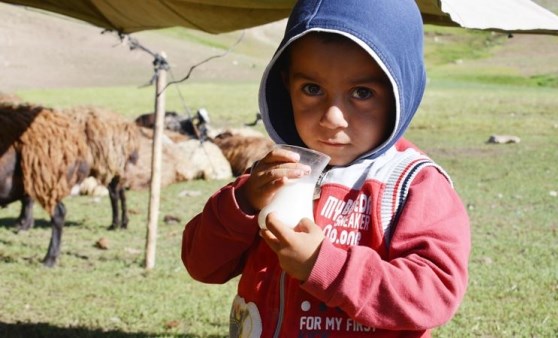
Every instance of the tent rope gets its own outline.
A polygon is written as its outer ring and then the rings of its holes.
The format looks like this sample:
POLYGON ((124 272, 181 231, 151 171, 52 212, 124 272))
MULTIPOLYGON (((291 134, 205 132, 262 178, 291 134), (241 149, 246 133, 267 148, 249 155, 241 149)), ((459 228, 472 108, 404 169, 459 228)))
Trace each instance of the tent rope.
MULTIPOLYGON (((154 73, 149 82, 141 87, 151 86, 156 81, 159 70, 166 70, 170 74, 172 81, 168 82, 161 92, 167 89, 171 85, 176 84, 177 92, 184 109, 190 119, 191 117, 191 111, 187 105, 178 85, 179 84, 189 79, 194 69, 214 59, 224 57, 227 55, 244 39, 245 31, 243 30, 241 34, 234 44, 232 45, 223 53, 211 56, 190 67, 188 73, 181 80, 176 80, 170 66, 165 57, 164 57, 158 53, 155 53, 141 44, 137 39, 127 34, 120 32, 117 33, 121 41, 122 42, 126 41, 129 46, 130 50, 134 50, 139 49, 149 54, 153 57, 154 73)), ((110 30, 105 30, 101 33, 103 34, 110 30)), ((157 96, 161 94, 157 92, 157 96)))
POLYGON ((212 56, 203 60, 195 65, 191 66, 186 76, 179 80, 175 80, 174 74, 169 67, 169 73, 172 79, 163 89, 164 90, 171 85, 176 84, 177 91, 183 105, 187 113, 189 118, 191 118, 191 112, 187 106, 181 92, 180 92, 178 84, 179 84, 187 80, 191 75, 194 69, 199 66, 212 60, 213 59, 223 57, 229 54, 243 39, 245 35, 244 29, 241 34, 235 43, 228 48, 224 53, 212 56))
MULTIPOLYGON (((164 56, 158 53, 155 53, 141 44, 137 39, 127 34, 118 31, 118 35, 122 43, 126 41, 129 46, 130 50, 134 50, 138 49, 147 53, 153 57, 154 73, 149 82, 141 87, 150 86, 154 84, 161 70, 165 70, 170 74, 172 81, 162 88, 161 92, 155 94, 158 96, 162 94, 169 86, 175 84, 176 89, 182 104, 190 120, 192 120, 191 111, 187 106, 178 85, 179 84, 189 79, 194 69, 214 59, 224 57, 230 53, 243 39, 245 35, 244 29, 241 34, 234 44, 230 46, 227 50, 220 54, 211 56, 191 66, 186 76, 179 80, 175 80, 174 75, 169 64, 164 56)), ((207 131, 205 130, 200 133, 196 130, 200 143, 199 145, 202 149, 208 159, 211 168, 213 169, 214 173, 217 173, 217 169, 212 160, 204 145, 207 138, 207 131)), ((100 34, 103 34, 110 30, 105 30, 100 34)), ((197 130, 197 126, 193 127, 197 130)))
POLYGON ((187 80, 191 75, 194 69, 201 65, 210 61, 217 58, 223 57, 229 54, 243 39, 245 35, 245 31, 243 30, 240 36, 234 44, 229 47, 226 51, 220 54, 214 55, 207 58, 198 63, 191 66, 187 74, 181 80, 169 82, 163 89, 164 90, 169 86, 175 84, 183 82, 187 80))
MULTIPOLYGON (((192 116, 190 108, 187 106, 184 98, 179 88, 178 83, 175 87, 180 100, 183 107, 189 119, 192 119, 192 116)), ((175 79, 174 74, 172 71, 172 69, 169 69, 169 74, 172 80, 171 82, 175 82, 175 79)))

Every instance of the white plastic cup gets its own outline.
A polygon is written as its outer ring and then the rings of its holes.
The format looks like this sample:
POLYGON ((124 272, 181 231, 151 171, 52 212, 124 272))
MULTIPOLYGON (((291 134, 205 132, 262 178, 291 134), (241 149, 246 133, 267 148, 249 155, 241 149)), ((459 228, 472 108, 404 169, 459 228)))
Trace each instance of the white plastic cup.
POLYGON ((261 229, 266 229, 266 217, 271 212, 275 212, 276 216, 289 227, 293 228, 299 223, 302 218, 308 218, 314 222, 313 211, 313 197, 316 184, 321 174, 331 159, 329 156, 320 152, 311 149, 290 145, 279 145, 276 147, 298 153, 300 157, 299 163, 310 166, 311 170, 309 174, 297 179, 291 179, 282 187, 278 190, 270 203, 261 210, 258 216, 258 223, 261 229))

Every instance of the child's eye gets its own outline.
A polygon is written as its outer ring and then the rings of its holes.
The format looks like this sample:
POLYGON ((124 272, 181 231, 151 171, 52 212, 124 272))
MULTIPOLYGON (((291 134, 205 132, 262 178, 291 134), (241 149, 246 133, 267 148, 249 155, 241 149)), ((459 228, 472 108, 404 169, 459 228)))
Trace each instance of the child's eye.
POLYGON ((302 89, 305 94, 313 96, 320 95, 321 93, 321 87, 315 84, 305 84, 302 89))
POLYGON ((371 97, 372 96, 372 92, 370 89, 363 87, 359 87, 355 89, 354 89, 352 93, 352 95, 354 98, 361 99, 366 99, 371 97))

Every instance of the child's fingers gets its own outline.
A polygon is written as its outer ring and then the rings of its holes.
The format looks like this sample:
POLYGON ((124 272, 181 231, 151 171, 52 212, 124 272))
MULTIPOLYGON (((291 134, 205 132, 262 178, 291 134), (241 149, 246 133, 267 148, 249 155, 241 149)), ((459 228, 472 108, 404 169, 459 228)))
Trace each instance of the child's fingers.
POLYGON ((266 220, 266 226, 269 232, 270 232, 276 237, 278 242, 284 244, 288 244, 290 241, 290 237, 292 236, 293 230, 285 224, 276 216, 274 212, 272 212, 267 215, 266 220))
POLYGON ((322 233, 322 229, 318 226, 311 220, 307 218, 303 218, 297 225, 294 229, 297 232, 311 233, 318 232, 322 233))
MULTIPOLYGON (((295 178, 301 177, 310 173, 311 169, 309 166, 293 161, 286 156, 272 156, 271 153, 256 163, 252 169, 251 174, 256 176, 265 181, 273 181, 280 177, 295 178)), ((297 155, 296 153, 288 152, 297 155)))
POLYGON ((262 229, 261 231, 260 229, 260 235, 267 244, 272 250, 272 251, 277 252, 280 248, 281 244, 278 240, 273 234, 272 232, 266 229, 262 229))
POLYGON ((289 179, 297 179, 302 177, 308 175, 310 171, 310 167, 301 164, 293 163, 286 163, 284 164, 280 164, 265 168, 261 167, 253 171, 252 174, 257 183, 254 185, 261 188, 274 190, 288 182, 289 179))
POLYGON ((258 162, 258 166, 265 170, 267 168, 301 169, 308 170, 311 169, 307 166, 299 163, 300 159, 300 155, 295 152, 280 148, 276 148, 271 151, 263 158, 258 162))
POLYGON ((270 161, 281 162, 297 162, 300 160, 300 156, 298 153, 286 150, 287 149, 277 148, 276 148, 271 151, 270 151, 266 157, 266 159, 270 161))
POLYGON ((268 153, 261 159, 254 164, 259 167, 267 167, 272 166, 283 163, 297 163, 300 159, 299 154, 282 149, 274 149, 268 153))
POLYGON ((302 177, 309 174, 311 169, 309 166, 301 164, 295 163, 286 163, 288 164, 283 164, 275 166, 270 169, 267 174, 271 177, 285 177, 290 179, 294 179, 302 177))

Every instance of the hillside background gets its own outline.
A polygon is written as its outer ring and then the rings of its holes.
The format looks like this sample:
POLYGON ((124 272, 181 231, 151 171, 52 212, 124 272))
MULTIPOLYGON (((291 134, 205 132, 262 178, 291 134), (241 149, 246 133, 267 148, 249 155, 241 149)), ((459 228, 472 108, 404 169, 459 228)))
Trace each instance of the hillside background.
MULTIPOLYGON (((146 84, 152 77, 152 56, 141 50, 131 50, 126 42, 122 42, 117 35, 83 22, 43 11, 0 3, 0 92, 11 92, 34 88, 103 87, 127 85, 138 86, 146 84)), ((558 84, 558 36, 518 35, 508 39, 504 34, 469 31, 457 28, 446 28, 426 26, 426 56, 430 78, 442 78, 450 76, 468 81, 523 81, 545 86, 558 84)), ((246 30, 243 40, 232 53, 197 68, 189 81, 257 81, 280 39, 285 25, 285 20, 246 30)), ((172 68, 171 78, 179 79, 186 75, 191 66, 210 56, 222 53, 240 37, 242 31, 215 35, 179 28, 142 32, 131 35, 153 53, 164 51, 172 68)), ((558 0, 539 0, 537 2, 558 13, 558 0)))

